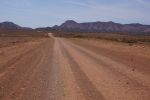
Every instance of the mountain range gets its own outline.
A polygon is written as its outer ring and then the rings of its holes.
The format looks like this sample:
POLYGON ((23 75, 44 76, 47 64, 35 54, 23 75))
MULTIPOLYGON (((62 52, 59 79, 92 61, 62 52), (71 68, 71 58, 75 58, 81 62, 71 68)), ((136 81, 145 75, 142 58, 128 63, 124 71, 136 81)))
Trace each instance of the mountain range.
POLYGON ((41 37, 45 36, 43 37, 47 36, 47 33, 45 32, 38 32, 35 30, 31 28, 25 27, 20 26, 12 22, 3 22, 1 23, 0 24, 0 38, 1 36, 4 37, 9 37, 7 36, 11 37, 15 36, 19 37, 26 36, 26 37, 31 36, 37 36, 35 37, 39 36, 43 36, 41 37))
POLYGON ((61 31, 72 32, 120 32, 135 33, 150 33, 150 25, 143 25, 138 23, 128 24, 124 24, 116 23, 111 21, 107 22, 92 22, 82 23, 78 23, 72 20, 69 20, 59 26, 56 26, 52 27, 53 29, 61 31))
MULTIPOLYGON (((99 32, 97 33, 102 32, 119 32, 136 33, 150 33, 150 25, 143 25, 138 23, 128 24, 124 24, 116 23, 111 21, 107 22, 99 22, 101 21, 95 22, 79 23, 72 20, 67 20, 67 21, 60 25, 61 26, 56 25, 52 27, 45 27, 37 28, 34 30, 41 31, 54 31, 54 30, 56 31, 71 32, 99 32)), ((11 22, 4 22, 0 23, 0 29, 14 30, 25 29, 30 29, 32 28, 22 27, 20 26, 11 22)))

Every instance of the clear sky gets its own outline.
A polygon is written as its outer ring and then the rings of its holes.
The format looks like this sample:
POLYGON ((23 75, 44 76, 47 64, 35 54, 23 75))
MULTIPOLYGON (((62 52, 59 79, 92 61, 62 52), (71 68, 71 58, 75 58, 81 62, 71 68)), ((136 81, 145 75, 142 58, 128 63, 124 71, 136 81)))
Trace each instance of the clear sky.
POLYGON ((65 21, 66 20, 74 20, 78 22, 82 22, 103 21, 112 21, 120 23, 135 23, 150 24, 150 0, 0 0, 0 22, 7 21, 11 21, 22 26, 31 27, 36 28, 34 27, 47 26, 52 26, 57 24, 58 25, 65 21))

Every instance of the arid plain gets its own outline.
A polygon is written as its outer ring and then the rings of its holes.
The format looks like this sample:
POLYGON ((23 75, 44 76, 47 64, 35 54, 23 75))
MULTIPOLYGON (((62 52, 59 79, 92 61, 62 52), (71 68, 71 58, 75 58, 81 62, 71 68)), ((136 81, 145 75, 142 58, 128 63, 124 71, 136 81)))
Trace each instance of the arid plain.
POLYGON ((145 44, 138 44, 130 45, 126 43, 111 41, 107 40, 79 38, 63 38, 55 37, 51 34, 48 35, 51 37, 23 37, 19 38, 15 37, 1 37, 0 50, 0 100, 150 100, 150 46, 145 44))

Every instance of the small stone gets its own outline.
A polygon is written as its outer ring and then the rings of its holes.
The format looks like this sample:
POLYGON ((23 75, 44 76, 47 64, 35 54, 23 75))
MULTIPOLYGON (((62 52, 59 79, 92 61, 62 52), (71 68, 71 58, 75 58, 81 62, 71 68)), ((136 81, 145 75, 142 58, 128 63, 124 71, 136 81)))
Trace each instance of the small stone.
POLYGON ((134 67, 132 70, 133 71, 135 71, 134 67))
POLYGON ((21 90, 25 90, 25 88, 21 88, 21 90))
POLYGON ((126 84, 129 84, 129 82, 126 82, 126 84))

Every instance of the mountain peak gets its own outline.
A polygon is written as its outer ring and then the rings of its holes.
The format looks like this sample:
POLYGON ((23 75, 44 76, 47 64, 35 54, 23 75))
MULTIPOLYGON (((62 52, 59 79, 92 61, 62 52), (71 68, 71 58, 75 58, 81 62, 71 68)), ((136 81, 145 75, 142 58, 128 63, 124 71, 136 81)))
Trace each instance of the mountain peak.
POLYGON ((6 23, 7 24, 13 24, 15 23, 8 21, 4 21, 6 22, 2 22, 2 24, 6 23))
POLYGON ((78 23, 73 20, 68 20, 66 21, 65 22, 65 23, 70 24, 74 24, 78 23))
POLYGON ((114 23, 116 22, 110 21, 106 22, 109 23, 114 23))
POLYGON ((5 29, 20 29, 22 27, 18 25, 13 23, 14 22, 5 21, 7 22, 4 22, 0 23, 0 28, 5 29))
POLYGON ((10 26, 20 26, 15 24, 14 23, 9 21, 5 21, 5 22, 0 23, 1 25, 10 26))
POLYGON ((78 23, 72 20, 68 20, 62 24, 61 23, 61 27, 66 27, 70 28, 73 27, 73 28, 79 25, 78 24, 78 23))

